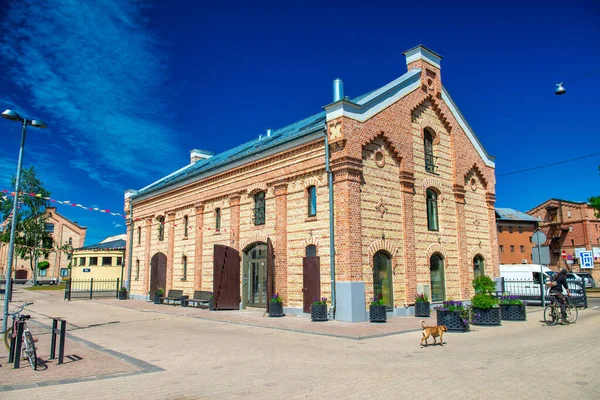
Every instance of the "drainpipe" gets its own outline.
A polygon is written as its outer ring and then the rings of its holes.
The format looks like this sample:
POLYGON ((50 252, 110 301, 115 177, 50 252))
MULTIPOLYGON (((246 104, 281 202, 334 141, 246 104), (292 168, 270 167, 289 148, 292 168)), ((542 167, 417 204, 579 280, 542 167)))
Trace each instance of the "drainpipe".
POLYGON ((130 218, 130 230, 129 239, 128 258, 128 278, 125 286, 129 295, 130 293, 130 285, 132 269, 132 263, 133 241, 134 222, 133 215, 133 195, 130 198, 130 208, 129 212, 130 218))
POLYGON ((331 287, 331 304, 330 312, 332 320, 335 320, 336 303, 335 280, 335 251, 334 228, 334 212, 333 189, 333 178, 329 161, 330 158, 327 129, 325 129, 324 137, 325 141, 325 155, 326 171, 328 175, 329 208, 329 225, 330 247, 330 265, 331 287))

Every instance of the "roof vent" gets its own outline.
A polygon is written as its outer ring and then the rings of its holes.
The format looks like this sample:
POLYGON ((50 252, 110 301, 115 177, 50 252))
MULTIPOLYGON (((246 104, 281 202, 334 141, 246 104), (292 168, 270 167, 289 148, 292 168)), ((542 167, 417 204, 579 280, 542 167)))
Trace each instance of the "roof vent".
POLYGON ((272 129, 267 129, 267 133, 266 136, 267 138, 271 136, 272 132, 272 129))
POLYGON ((343 90, 343 81, 338 78, 333 81, 333 102, 341 101, 344 97, 343 90))
POLYGON ((192 164, 198 161, 203 159, 207 159, 211 158, 214 154, 214 153, 207 151, 195 149, 194 149, 190 151, 190 161, 192 164))

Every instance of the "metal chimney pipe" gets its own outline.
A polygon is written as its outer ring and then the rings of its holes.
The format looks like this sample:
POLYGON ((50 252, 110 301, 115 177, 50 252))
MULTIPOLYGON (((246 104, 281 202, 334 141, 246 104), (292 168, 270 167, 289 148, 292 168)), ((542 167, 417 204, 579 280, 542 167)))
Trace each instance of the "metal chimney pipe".
POLYGON ((344 98, 343 87, 343 81, 338 78, 333 81, 333 101, 336 102, 343 99, 344 98))
POLYGON ((271 136, 272 130, 273 129, 267 129, 267 133, 266 136, 269 137, 271 136))

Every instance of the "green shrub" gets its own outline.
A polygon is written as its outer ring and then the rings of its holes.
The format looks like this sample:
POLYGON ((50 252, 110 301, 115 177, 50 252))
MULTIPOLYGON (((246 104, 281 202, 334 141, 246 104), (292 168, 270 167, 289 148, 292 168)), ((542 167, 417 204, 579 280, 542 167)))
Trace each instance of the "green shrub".
POLYGON ((480 276, 473 280, 473 286, 475 290, 475 293, 479 294, 490 293, 495 292, 496 286, 493 280, 487 276, 480 276))
POLYGON ((473 308, 490 309, 497 306, 498 300, 493 297, 483 293, 479 293, 472 297, 471 302, 473 308))
POLYGON ((48 261, 41 261, 40 263, 39 261, 37 265, 39 270, 45 270, 49 268, 50 264, 48 261))

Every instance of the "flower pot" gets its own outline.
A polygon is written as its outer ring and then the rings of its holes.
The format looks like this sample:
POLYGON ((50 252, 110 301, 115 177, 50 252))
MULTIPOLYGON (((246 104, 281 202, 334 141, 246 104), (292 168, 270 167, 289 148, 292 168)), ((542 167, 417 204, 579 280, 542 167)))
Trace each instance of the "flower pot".
POLYGON ((472 323, 475 325, 482 325, 497 326, 501 325, 500 308, 493 308, 487 309, 473 308, 473 312, 472 323))
POLYGON ((369 312, 369 316, 370 322, 386 322, 387 320, 386 307, 385 305, 370 305, 369 312))
POLYGON ((127 298, 127 292, 125 291, 119 291, 118 294, 118 299, 121 300, 126 300, 127 298))
POLYGON ((284 316, 283 311, 283 303, 281 302, 270 302, 269 305, 269 317, 280 317, 284 316))
POLYGON ((465 332, 470 330, 470 326, 468 321, 465 323, 462 318, 459 311, 442 311, 436 310, 437 325, 445 325, 449 331, 458 331, 465 332))
POLYGON ((208 309, 210 310, 214 310, 214 299, 215 298, 211 297, 209 299, 208 305, 208 309))
POLYGON ((518 321, 526 321, 527 317, 526 316, 526 308, 525 304, 518 305, 516 304, 500 304, 501 320, 518 321))
POLYGON ((327 308, 327 304, 312 304, 311 307, 311 317, 312 321, 328 321, 327 308))
POLYGON ((416 302, 415 305, 415 317, 429 317, 430 315, 430 303, 428 302, 416 302))
POLYGON ((154 296, 154 304, 160 304, 160 299, 162 296, 161 294, 155 293, 154 296))

